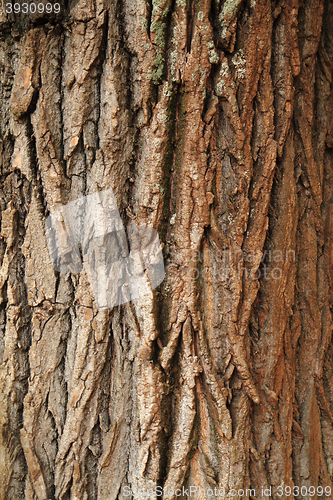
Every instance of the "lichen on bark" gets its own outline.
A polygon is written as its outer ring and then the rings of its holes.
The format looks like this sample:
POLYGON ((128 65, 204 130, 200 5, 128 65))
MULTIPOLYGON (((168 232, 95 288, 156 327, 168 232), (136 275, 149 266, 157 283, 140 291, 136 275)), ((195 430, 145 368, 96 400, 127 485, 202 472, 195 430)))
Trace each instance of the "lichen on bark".
POLYGON ((286 491, 279 497, 276 486, 307 487, 305 498, 310 498, 309 486, 332 487, 333 467, 332 305, 333 249, 332 119, 333 9, 329 0, 185 0, 116 0, 112 2, 80 0, 62 8, 61 16, 22 18, 1 13, 0 54, 0 147, 1 169, 0 202, 0 500, 100 500, 140 498, 139 489, 152 490, 151 498, 158 498, 156 486, 164 488, 163 498, 175 498, 174 490, 192 487, 222 491, 220 498, 244 498, 239 490, 254 490, 253 499, 267 498, 261 489, 272 487, 272 498, 288 498, 286 491), (45 232, 45 218, 64 204, 104 189, 112 189, 124 225, 150 226, 158 231, 163 247, 165 282, 143 297, 111 309, 99 310, 86 273, 60 273, 53 268, 45 232))

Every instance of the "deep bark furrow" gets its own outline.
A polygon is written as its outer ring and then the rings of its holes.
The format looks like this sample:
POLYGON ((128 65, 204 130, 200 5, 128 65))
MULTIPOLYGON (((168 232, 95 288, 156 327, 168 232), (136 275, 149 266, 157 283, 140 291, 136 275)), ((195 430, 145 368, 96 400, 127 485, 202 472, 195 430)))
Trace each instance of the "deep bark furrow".
MULTIPOLYGON (((22 24, 2 13, 0 104, 1 127, 0 342, 0 500, 105 500, 127 498, 125 486, 137 500, 140 491, 165 486, 164 498, 175 498, 174 489, 194 487, 224 489, 219 498, 231 498, 230 491, 255 488, 254 499, 268 498, 261 490, 272 486, 272 498, 290 498, 285 491, 278 497, 276 486, 333 486, 333 363, 332 339, 333 219, 332 135, 333 8, 328 0, 200 0, 171 0, 96 2, 81 0, 68 7, 67 17, 48 23, 27 20, 22 24), (162 241, 166 275, 162 285, 137 300, 108 309, 99 309, 88 271, 60 273, 54 268, 45 230, 45 218, 70 201, 111 187, 124 225, 149 226, 157 230, 162 241)), ((307 492, 299 498, 320 498, 307 492)))

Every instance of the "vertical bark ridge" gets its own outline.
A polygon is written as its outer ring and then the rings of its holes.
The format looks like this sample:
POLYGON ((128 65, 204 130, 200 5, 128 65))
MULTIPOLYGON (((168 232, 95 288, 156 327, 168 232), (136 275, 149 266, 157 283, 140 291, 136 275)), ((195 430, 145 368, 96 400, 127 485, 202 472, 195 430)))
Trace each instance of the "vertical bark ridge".
POLYGON ((21 24, 1 14, 1 139, 0 338, 0 420, 3 430, 0 440, 0 499, 57 500, 124 498, 126 486, 139 499, 138 491, 165 487, 164 498, 174 498, 176 489, 194 487, 230 491, 255 488, 254 498, 266 498, 261 489, 273 486, 272 498, 278 498, 276 486, 330 486, 333 472, 332 313, 332 116, 333 10, 328 0, 223 0, 170 0, 97 2, 82 0, 70 6, 67 18, 21 24), (98 310, 86 272, 62 274, 53 269, 45 234, 45 218, 64 203, 111 187, 124 223, 156 228, 162 240, 166 274, 164 284, 144 297, 109 310, 98 310))

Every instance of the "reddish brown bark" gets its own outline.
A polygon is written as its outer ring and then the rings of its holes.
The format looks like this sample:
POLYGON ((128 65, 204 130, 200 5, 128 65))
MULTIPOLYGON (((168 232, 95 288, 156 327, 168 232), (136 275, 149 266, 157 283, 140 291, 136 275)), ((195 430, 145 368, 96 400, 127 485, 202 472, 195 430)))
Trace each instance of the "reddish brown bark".
MULTIPOLYGON (((108 4, 79 0, 57 15, 25 19, 1 13, 1 110, 0 371, 0 499, 110 500, 150 489, 155 499, 158 486, 164 489, 163 498, 176 498, 175 489, 198 488, 194 498, 206 499, 209 487, 218 498, 269 498, 262 490, 271 488, 272 499, 289 498, 289 485, 295 498, 320 498, 318 487, 332 488, 333 460, 332 306, 333 250, 332 104, 333 6, 329 0, 174 0, 116 0, 108 4), (86 273, 60 275, 52 266, 45 234, 45 219, 57 206, 112 187, 124 223, 155 227, 163 244, 166 274, 163 284, 149 295, 109 310, 98 310, 86 273)), ((333 497, 327 488, 323 498, 333 497)))

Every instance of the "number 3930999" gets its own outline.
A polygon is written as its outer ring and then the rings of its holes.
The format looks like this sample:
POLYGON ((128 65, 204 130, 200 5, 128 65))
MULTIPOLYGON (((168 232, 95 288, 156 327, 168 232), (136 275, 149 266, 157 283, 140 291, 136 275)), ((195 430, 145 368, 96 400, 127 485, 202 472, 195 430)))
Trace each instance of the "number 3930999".
POLYGON ((6 13, 9 14, 13 13, 32 14, 38 13, 41 14, 45 13, 49 14, 53 13, 57 14, 60 13, 61 8, 59 3, 55 3, 53 4, 49 3, 43 4, 45 3, 38 3, 31 2, 27 3, 13 3, 15 4, 10 3, 6 3, 6 13))
POLYGON ((277 487, 277 495, 280 497, 284 496, 289 497, 289 496, 300 497, 312 497, 316 495, 320 497, 331 497, 332 490, 330 486, 322 487, 324 486, 320 486, 314 487, 316 486, 300 486, 302 487, 296 486, 292 487, 288 486, 281 486, 283 485, 277 487))

